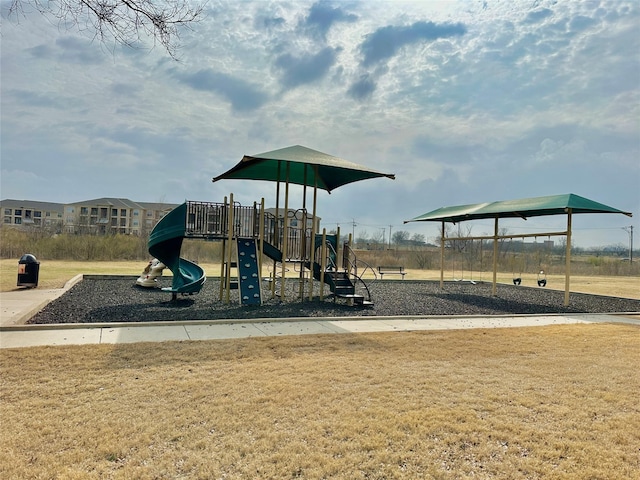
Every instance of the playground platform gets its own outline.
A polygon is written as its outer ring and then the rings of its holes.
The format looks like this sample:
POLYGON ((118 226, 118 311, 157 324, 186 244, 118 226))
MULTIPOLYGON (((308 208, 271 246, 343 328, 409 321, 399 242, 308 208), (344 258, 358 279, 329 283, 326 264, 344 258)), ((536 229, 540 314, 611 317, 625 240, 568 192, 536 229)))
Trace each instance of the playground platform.
POLYGON ((405 331, 527 327, 567 324, 606 323, 626 323, 640 326, 640 315, 598 314, 585 314, 478 316, 411 316, 381 317, 301 318, 241 320, 189 321, 132 323, 29 325, 23 324, 47 303, 60 296, 79 279, 73 279, 62 289, 35 289, 0 292, 0 348, 94 344, 116 344, 145 342, 216 340, 271 336, 376 332, 401 332, 405 331))

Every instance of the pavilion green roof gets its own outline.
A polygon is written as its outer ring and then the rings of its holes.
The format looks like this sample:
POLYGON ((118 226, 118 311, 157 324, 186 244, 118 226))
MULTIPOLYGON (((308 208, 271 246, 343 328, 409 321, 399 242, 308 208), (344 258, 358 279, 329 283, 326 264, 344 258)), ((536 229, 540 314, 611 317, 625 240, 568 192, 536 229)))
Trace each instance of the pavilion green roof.
POLYGON ((276 182, 285 182, 312 187, 316 186, 329 192, 341 186, 358 181, 374 178, 385 177, 395 180, 395 175, 384 173, 299 145, 252 155, 245 155, 240 162, 230 169, 222 174, 213 178, 213 182, 226 179, 262 180, 276 182))
POLYGON ((422 221, 447 222, 456 223, 463 221, 492 218, 506 218, 513 217, 525 219, 531 217, 574 213, 617 213, 632 216, 631 212, 625 212, 617 209, 574 194, 557 195, 475 204, 443 207, 405 221, 404 223, 422 221))

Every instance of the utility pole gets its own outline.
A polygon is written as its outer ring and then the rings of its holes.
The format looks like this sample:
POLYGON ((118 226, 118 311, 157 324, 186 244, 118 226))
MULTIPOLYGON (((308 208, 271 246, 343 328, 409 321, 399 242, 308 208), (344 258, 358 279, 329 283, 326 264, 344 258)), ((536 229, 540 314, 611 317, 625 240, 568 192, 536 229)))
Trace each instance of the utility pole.
POLYGON ((632 225, 628 227, 623 227, 624 230, 628 232, 629 236, 629 259, 631 265, 633 261, 633 232, 634 226, 632 225))
POLYGON ((352 218, 352 238, 355 243, 355 226, 357 226, 355 219, 352 218))
POLYGON ((392 229, 392 225, 389 225, 389 249, 391 249, 391 243, 392 233, 391 235, 392 229))

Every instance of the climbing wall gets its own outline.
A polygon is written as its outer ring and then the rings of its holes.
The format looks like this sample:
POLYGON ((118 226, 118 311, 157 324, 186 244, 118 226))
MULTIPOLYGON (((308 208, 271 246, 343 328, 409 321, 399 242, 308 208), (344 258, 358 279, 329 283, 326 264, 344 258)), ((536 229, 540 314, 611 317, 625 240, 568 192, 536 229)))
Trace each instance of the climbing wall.
POLYGON ((237 238, 237 251, 238 259, 237 263, 240 303, 244 305, 262 305, 262 300, 261 287, 257 252, 258 253, 256 240, 252 238, 237 238))

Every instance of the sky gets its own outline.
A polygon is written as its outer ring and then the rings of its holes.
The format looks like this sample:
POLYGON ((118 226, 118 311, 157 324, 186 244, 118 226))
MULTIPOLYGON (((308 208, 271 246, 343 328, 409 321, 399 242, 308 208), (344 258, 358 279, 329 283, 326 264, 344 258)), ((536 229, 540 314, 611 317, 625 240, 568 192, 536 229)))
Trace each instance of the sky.
MULTIPOLYGON (((640 244, 640 3, 634 0, 334 1, 207 1, 200 22, 180 31, 177 61, 147 38, 133 48, 99 41, 90 29, 69 28, 37 13, 7 18, 7 1, 2 2, 0 198, 69 203, 103 197, 128 198, 135 201, 181 203, 185 200, 220 202, 232 192, 235 200, 247 205, 264 198, 267 206, 275 206, 275 185, 267 182, 230 180, 210 181, 249 155, 300 144, 397 177, 366 180, 318 194, 317 211, 325 228, 372 238, 403 230, 434 241, 438 224, 405 221, 440 207, 571 193, 635 214, 632 218, 615 214, 574 215, 573 242, 576 246, 630 245, 629 226, 634 226, 635 250, 640 244)), ((566 216, 500 222, 510 234, 557 231, 566 228, 566 216)), ((465 225, 475 236, 493 232, 493 221, 465 225)), ((289 207, 302 207, 303 187, 291 186, 289 207)), ((313 199, 309 190, 306 202, 309 209, 313 199)))

